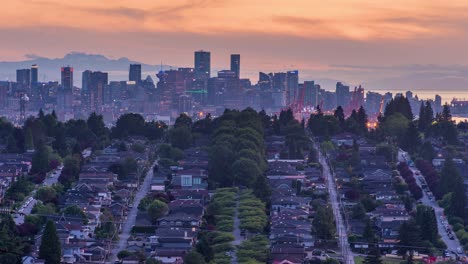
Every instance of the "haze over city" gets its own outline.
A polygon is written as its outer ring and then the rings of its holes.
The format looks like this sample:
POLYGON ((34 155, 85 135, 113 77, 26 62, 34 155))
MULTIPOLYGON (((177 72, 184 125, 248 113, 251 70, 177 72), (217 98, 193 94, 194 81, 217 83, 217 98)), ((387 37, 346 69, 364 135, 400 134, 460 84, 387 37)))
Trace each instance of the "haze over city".
POLYGON ((0 32, 0 264, 426 264, 468 264, 468 51, 468 0, 164 0, 3 0, 0 32))
POLYGON ((113 58, 125 57, 147 64, 158 65, 162 63, 176 67, 187 67, 193 64, 192 51, 200 49, 210 50, 213 55, 213 69, 223 69, 229 62, 229 53, 240 53, 243 57, 242 76, 256 80, 259 71, 281 71, 297 69, 301 71, 301 80, 312 79, 332 82, 343 81, 352 85, 363 84, 370 89, 437 89, 462 90, 468 88, 467 71, 468 52, 462 52, 468 44, 467 2, 462 0, 445 2, 435 0, 423 1, 367 1, 361 0, 335 1, 244 1, 225 0, 161 1, 32 1, 20 0, 3 3, 6 12, 0 19, 0 32, 3 40, 0 44, 0 61, 14 61, 37 57, 59 58, 72 51, 100 54, 113 58))

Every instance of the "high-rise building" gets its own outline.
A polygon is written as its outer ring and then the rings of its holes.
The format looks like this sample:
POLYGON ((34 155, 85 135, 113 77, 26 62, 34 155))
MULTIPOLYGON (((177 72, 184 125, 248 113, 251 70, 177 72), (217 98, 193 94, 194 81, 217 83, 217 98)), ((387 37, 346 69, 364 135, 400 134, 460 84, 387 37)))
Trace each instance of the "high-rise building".
POLYGON ((89 100, 90 112, 93 112, 100 113, 102 109, 102 107, 104 103, 104 90, 106 87, 108 83, 108 74, 109 73, 105 72, 95 71, 97 72, 92 72, 90 76, 91 77, 89 87, 88 86, 89 92, 89 100))
POLYGON ((296 70, 292 71, 288 71, 287 74, 287 102, 288 104, 292 104, 297 99, 295 98, 299 96, 299 90, 298 88, 299 84, 299 80, 298 71, 296 70))
POLYGON ((211 74, 210 75, 211 69, 211 61, 210 56, 211 58, 210 52, 205 51, 201 50, 202 51, 196 51, 195 54, 195 79, 207 81, 210 78, 211 74))
POLYGON ((61 85, 62 85, 64 89, 71 90, 73 89, 73 67, 72 67, 66 66, 68 67, 62 67, 61 70, 61 85))
POLYGON ((236 78, 239 78, 240 76, 240 54, 232 54, 231 57, 231 71, 235 72, 236 76, 236 78))
POLYGON ((82 74, 82 92, 86 92, 89 91, 89 88, 91 84, 91 79, 92 71, 88 70, 85 70, 82 74))
POLYGON ((317 104, 317 97, 318 93, 316 91, 315 82, 313 81, 304 81, 303 87, 304 89, 304 106, 309 107, 315 107, 317 104))
POLYGON ((433 108, 434 106, 434 112, 437 113, 441 112, 442 110, 442 99, 440 95, 436 94, 435 97, 434 104, 433 108))
POLYGON ((28 92, 30 91, 31 83, 31 73, 30 69, 18 69, 16 72, 16 79, 17 85, 19 89, 25 90, 28 92))
POLYGON ((278 72, 280 73, 274 73, 273 78, 273 89, 276 91, 286 91, 287 83, 287 77, 286 73, 282 72, 278 72))
POLYGON ((344 86, 341 82, 337 82, 336 85, 336 91, 335 89, 336 95, 336 100, 337 106, 341 106, 343 108, 347 107, 349 103, 350 99, 350 90, 349 86, 345 85, 344 86))
POLYGON ((259 79, 257 84, 261 91, 265 91, 273 89, 272 88, 272 73, 268 74, 261 72, 259 72, 259 79))
POLYGON ((31 67, 31 85, 32 87, 36 87, 38 83, 38 70, 39 68, 37 64, 33 64, 31 67))
POLYGON ((141 64, 130 64, 129 75, 129 81, 133 81, 137 84, 139 84, 141 81, 141 64))

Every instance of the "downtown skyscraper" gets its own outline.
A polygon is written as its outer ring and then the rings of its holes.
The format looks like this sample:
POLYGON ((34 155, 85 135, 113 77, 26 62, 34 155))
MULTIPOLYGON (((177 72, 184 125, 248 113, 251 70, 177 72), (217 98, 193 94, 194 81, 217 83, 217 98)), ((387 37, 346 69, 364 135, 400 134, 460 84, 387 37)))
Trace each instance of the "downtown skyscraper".
POLYGON ((141 64, 130 64, 129 73, 129 81, 132 81, 138 84, 141 82, 141 64))
POLYGON ((73 88, 73 67, 67 66, 61 68, 61 83, 62 87, 66 90, 70 90, 70 92, 73 88))
POLYGON ((195 54, 195 59, 194 63, 195 67, 195 79, 200 80, 208 80, 211 76, 211 56, 210 52, 204 51, 196 51, 195 54))
POLYGON ((231 57, 231 71, 235 72, 236 76, 236 78, 239 78, 240 76, 240 54, 232 54, 231 57))

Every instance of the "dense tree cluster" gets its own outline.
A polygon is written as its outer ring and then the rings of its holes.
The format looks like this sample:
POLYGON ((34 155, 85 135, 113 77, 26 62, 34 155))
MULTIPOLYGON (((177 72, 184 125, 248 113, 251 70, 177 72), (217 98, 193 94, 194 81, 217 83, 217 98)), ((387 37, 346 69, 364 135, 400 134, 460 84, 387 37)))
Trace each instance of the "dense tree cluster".
POLYGON ((10 215, 0 215, 0 247, 2 251, 0 255, 0 263, 13 264, 22 263, 21 258, 23 255, 28 254, 30 250, 30 246, 27 240, 31 238, 25 237, 20 236, 19 230, 16 226, 14 221, 10 215))
POLYGON ((263 138, 264 129, 262 121, 259 114, 250 108, 241 111, 231 110, 226 110, 223 115, 213 121, 213 129, 209 163, 209 177, 210 185, 220 187, 244 186, 258 190, 264 190, 268 188, 264 173, 267 166, 265 158, 265 154, 263 138))
POLYGON ((164 132, 167 128, 167 125, 162 122, 154 121, 149 122, 145 122, 144 118, 139 114, 132 113, 128 113, 120 116, 117 121, 115 126, 111 129, 111 133, 112 137, 117 138, 124 138, 130 136, 143 136, 151 140, 155 140, 159 139, 163 136, 164 132))
POLYGON ((429 188, 436 198, 438 199, 442 198, 442 196, 439 189, 440 177, 439 173, 437 172, 430 161, 426 160, 417 160, 416 163, 417 168, 419 169, 422 175, 424 175, 425 179, 426 182, 429 188))
POLYGON ((39 250, 39 258, 44 259, 46 264, 60 264, 62 255, 61 250, 61 246, 59 238, 57 234, 56 228, 54 223, 50 219, 46 225, 42 236, 41 243, 39 250))
POLYGON ((333 212, 331 207, 327 206, 321 206, 316 209, 316 213, 313 220, 313 230, 316 235, 319 239, 330 240, 334 239, 336 231, 335 222, 333 212))
POLYGON ((466 204, 464 183, 463 178, 454 163, 450 157, 445 159, 445 162, 441 172, 440 185, 440 193, 443 195, 451 194, 450 199, 449 205, 445 207, 446 213, 452 216, 460 217, 460 218, 464 219, 465 213, 465 204, 466 204))
POLYGON ((416 180, 413 173, 409 167, 406 163, 400 163, 397 167, 400 173, 400 174, 403 178, 408 186, 408 188, 411 193, 416 200, 420 199, 424 196, 422 190, 416 182, 416 180))

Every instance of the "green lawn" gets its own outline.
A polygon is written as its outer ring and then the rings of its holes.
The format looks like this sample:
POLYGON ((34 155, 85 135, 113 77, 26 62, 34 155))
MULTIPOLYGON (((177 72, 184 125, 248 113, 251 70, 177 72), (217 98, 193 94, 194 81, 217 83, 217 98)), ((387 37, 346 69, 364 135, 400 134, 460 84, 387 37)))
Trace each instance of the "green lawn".
MULTIPOLYGON (((382 257, 382 260, 383 264, 393 264, 400 263, 404 260, 402 259, 400 259, 390 258, 382 257)), ((354 258, 355 264, 362 264, 364 260, 365 257, 359 256, 357 256, 354 258)), ((422 262, 416 261, 413 262, 416 263, 420 263, 422 262)))

